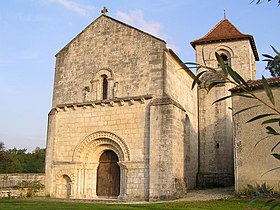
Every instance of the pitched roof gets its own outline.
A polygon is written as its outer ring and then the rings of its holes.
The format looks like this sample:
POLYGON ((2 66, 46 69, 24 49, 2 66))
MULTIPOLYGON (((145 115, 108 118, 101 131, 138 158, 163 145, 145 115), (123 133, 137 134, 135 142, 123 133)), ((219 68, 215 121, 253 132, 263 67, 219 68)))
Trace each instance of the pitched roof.
POLYGON ((226 19, 221 20, 214 28, 203 37, 199 39, 192 41, 191 44, 194 48, 196 44, 203 44, 212 42, 229 41, 245 39, 248 39, 250 42, 255 58, 258 62, 259 59, 256 47, 253 36, 248 34, 244 34, 239 31, 229 20, 225 18, 226 19))
POLYGON ((118 23, 135 30, 139 31, 139 32, 147 35, 151 37, 153 37, 153 38, 165 43, 166 45, 166 42, 164 40, 157 37, 141 30, 132 26, 115 19, 111 17, 104 14, 101 15, 97 18, 85 28, 75 37, 67 44, 58 52, 57 52, 55 56, 56 56, 62 51, 65 49, 75 40, 89 28, 89 27, 100 19, 103 18, 107 18, 118 23))
MULTIPOLYGON (((262 80, 248 80, 247 83, 248 85, 252 90, 257 89, 263 89, 263 85, 262 80)), ((280 86, 280 77, 276 77, 274 78, 270 78, 266 79, 270 87, 271 86, 280 86)), ((239 87, 235 87, 230 89, 231 92, 242 92, 242 89, 239 87)))

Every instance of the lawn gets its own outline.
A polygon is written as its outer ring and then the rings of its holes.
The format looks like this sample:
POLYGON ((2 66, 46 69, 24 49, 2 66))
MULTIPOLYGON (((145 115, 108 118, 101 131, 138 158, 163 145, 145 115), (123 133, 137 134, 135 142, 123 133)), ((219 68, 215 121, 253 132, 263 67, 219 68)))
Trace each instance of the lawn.
POLYGON ((187 209, 196 210, 218 210, 222 209, 231 210, 245 209, 249 210, 264 209, 270 209, 264 206, 265 202, 258 202, 252 205, 253 206, 247 205, 249 201, 243 200, 221 200, 215 201, 193 202, 169 202, 159 203, 137 204, 106 204, 75 202, 49 201, 27 200, 0 200, 0 210, 48 210, 56 210, 54 209, 63 210, 111 210, 109 209, 120 210, 124 209, 131 210, 139 210, 143 209, 162 210, 168 209, 189 210, 187 209))

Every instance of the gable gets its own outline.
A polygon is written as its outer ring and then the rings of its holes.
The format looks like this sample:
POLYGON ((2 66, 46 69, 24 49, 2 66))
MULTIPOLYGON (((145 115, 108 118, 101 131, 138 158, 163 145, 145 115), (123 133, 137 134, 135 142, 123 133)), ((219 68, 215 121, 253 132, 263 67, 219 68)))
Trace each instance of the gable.
POLYGON ((84 100, 82 91, 86 89, 91 91, 87 97, 90 100, 100 100, 101 91, 100 91, 96 77, 103 70, 110 72, 109 81, 109 91, 111 98, 113 94, 114 83, 118 83, 118 97, 138 96, 148 94, 159 94, 158 88, 162 88, 163 51, 167 48, 164 41, 142 31, 134 28, 104 15, 102 15, 86 28, 63 48, 56 56, 56 67, 53 105, 72 102, 81 102, 84 100))
POLYGON ((113 18, 105 15, 101 15, 91 23, 75 37, 59 51, 55 56, 56 56, 61 53, 61 52, 65 50, 72 44, 81 36, 83 36, 83 34, 92 28, 94 25, 99 24, 100 21, 104 21, 102 22, 104 23, 108 21, 112 21, 116 23, 116 24, 120 24, 121 26, 129 28, 138 32, 144 35, 145 36, 147 36, 163 43, 165 44, 167 43, 163 40, 159 38, 141 30, 127 24, 113 18))

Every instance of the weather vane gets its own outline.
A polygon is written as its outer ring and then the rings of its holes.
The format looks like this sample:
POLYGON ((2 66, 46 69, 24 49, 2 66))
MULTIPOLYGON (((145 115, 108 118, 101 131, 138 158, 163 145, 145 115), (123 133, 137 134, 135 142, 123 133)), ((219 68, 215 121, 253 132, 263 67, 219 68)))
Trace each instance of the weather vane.
POLYGON ((105 6, 101 11, 102 14, 105 15, 107 15, 105 14, 109 11, 108 10, 105 6))
POLYGON ((224 9, 224 19, 226 19, 226 9, 224 9))

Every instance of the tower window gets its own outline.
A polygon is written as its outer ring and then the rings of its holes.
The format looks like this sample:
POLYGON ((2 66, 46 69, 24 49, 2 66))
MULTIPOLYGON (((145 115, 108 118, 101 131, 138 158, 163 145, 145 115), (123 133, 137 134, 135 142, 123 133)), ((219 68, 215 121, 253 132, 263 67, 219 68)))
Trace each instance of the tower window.
POLYGON ((102 81, 102 97, 103 101, 104 99, 108 99, 108 79, 107 75, 101 75, 102 81))
MULTIPOLYGON (((228 66, 229 65, 230 67, 230 62, 229 57, 224 53, 222 53, 220 54, 223 60, 225 65, 228 66)), ((218 64, 218 67, 220 67, 220 64, 218 64)))
POLYGON ((225 65, 229 65, 229 63, 228 56, 224 54, 221 54, 221 56, 225 64, 225 65))

